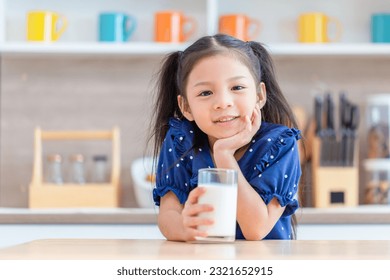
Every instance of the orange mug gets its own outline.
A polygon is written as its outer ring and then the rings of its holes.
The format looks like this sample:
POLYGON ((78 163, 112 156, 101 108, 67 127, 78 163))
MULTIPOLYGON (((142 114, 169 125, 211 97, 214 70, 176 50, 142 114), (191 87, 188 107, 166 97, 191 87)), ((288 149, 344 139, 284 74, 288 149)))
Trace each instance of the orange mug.
POLYGON ((260 31, 260 21, 249 17, 243 14, 228 14, 220 16, 219 21, 219 32, 225 34, 230 35, 244 41, 249 41, 255 39, 258 35, 260 31))
POLYGON ((154 38, 156 42, 171 42, 178 43, 187 41, 192 34, 193 34, 197 27, 196 22, 192 17, 185 16, 182 12, 176 11, 160 11, 155 14, 155 38, 154 38))

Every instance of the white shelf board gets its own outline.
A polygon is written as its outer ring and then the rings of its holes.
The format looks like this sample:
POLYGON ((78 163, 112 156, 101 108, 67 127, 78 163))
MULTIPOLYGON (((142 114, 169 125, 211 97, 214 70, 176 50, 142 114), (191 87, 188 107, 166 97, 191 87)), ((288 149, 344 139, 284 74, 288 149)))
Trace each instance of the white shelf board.
POLYGON ((60 42, 50 43, 21 42, 19 43, 6 43, 0 44, 0 53, 16 54, 20 53, 21 54, 110 54, 153 55, 164 54, 179 50, 184 50, 187 46, 186 44, 170 43, 150 43, 146 42, 128 43, 100 43, 96 42, 88 43, 58 43, 60 42))
MULTIPOLYGON (((0 44, 0 53, 5 54, 107 54, 152 55, 160 55, 179 50, 184 50, 191 43, 165 43, 143 42, 113 43, 101 43, 97 42, 79 43, 66 43, 60 42, 50 43, 18 42, 6 42, 0 44)), ((320 44, 286 43, 266 44, 266 46, 273 56, 367 56, 390 56, 390 44, 356 43, 336 43, 320 44)))
POLYGON ((365 159, 363 162, 364 166, 367 171, 385 171, 389 172, 390 170, 390 159, 388 158, 379 158, 375 159, 365 159))
POLYGON ((390 56, 390 44, 359 43, 320 43, 316 44, 302 43, 288 43, 286 44, 271 44, 267 47, 273 55, 282 56, 313 56, 311 55, 320 56, 349 56, 353 55, 366 56, 390 56))

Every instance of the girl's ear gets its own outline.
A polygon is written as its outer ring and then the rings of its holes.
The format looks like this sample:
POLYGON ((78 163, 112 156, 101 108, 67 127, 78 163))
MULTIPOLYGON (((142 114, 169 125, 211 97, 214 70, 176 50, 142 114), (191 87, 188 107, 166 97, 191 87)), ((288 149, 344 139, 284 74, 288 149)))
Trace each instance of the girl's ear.
POLYGON ((259 91, 257 95, 258 101, 260 108, 261 109, 265 105, 267 97, 266 94, 266 87, 264 83, 265 82, 261 82, 259 86, 259 91))
POLYGON ((177 98, 178 104, 181 111, 183 115, 186 119, 190 121, 194 121, 194 119, 191 112, 189 107, 184 98, 182 95, 178 95, 177 98))

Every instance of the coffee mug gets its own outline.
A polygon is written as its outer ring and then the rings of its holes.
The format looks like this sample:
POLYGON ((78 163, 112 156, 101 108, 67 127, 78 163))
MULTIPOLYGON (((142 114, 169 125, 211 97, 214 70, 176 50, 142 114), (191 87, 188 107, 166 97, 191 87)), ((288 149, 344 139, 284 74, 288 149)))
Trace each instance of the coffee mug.
POLYGON ((155 33, 154 40, 157 42, 173 42, 178 43, 187 41, 197 28, 196 22, 194 18, 186 16, 181 12, 177 11, 162 11, 155 14, 155 33))
POLYGON ((220 16, 219 21, 219 32, 235 37, 241 40, 248 41, 255 39, 258 35, 260 31, 260 21, 249 17, 243 14, 229 14, 220 16))
POLYGON ((299 42, 306 43, 323 43, 335 41, 339 40, 341 36, 342 28, 341 23, 336 18, 330 17, 323 13, 307 13, 299 15, 298 24, 298 38, 299 42), (329 28, 330 24, 334 24, 335 28, 335 36, 332 38, 329 37, 329 28))
POLYGON ((123 13, 111 12, 103 13, 99 14, 99 41, 104 42, 124 42, 128 40, 131 35, 132 35, 136 28, 137 24, 136 18, 130 15, 123 13))
POLYGON ((198 170, 198 186, 205 188, 205 193, 199 197, 198 202, 200 204, 213 205, 213 212, 204 212, 199 215, 202 218, 213 219, 213 225, 199 226, 198 229, 207 232, 208 236, 206 237, 196 237, 197 241, 210 242, 231 242, 235 240, 236 228, 237 191, 237 171, 232 169, 210 168, 206 168, 198 170))
POLYGON ((372 42, 377 43, 389 43, 390 41, 390 14, 388 13, 380 13, 376 14, 371 15, 371 38, 372 42))
POLYGON ((27 13, 27 41, 57 41, 62 34, 66 30, 68 22, 65 16, 55 12, 47 11, 32 11, 27 13))

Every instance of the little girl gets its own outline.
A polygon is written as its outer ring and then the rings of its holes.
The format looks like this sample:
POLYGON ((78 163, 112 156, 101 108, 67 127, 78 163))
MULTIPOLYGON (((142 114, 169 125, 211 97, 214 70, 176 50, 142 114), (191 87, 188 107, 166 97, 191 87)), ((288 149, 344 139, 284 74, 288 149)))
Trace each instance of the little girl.
POLYGON ((158 160, 156 176, 156 186, 153 192, 154 201, 159 207, 158 225, 163 235, 169 240, 192 241, 199 237, 206 237, 208 233, 197 229, 201 225, 211 225, 213 220, 198 217, 200 213, 214 210, 211 205, 198 204, 198 199, 206 190, 197 186, 198 169, 210 167, 234 169, 238 171, 238 186, 236 238, 250 240, 273 239, 291 239, 295 238, 294 213, 298 207, 297 194, 299 181, 301 173, 297 141, 300 137, 300 131, 292 127, 297 127, 291 110, 276 81, 271 57, 263 46, 256 42, 245 42, 226 35, 219 35, 202 37, 185 50, 172 53, 166 57, 159 75, 152 127, 152 137, 154 141, 154 155, 158 160))

